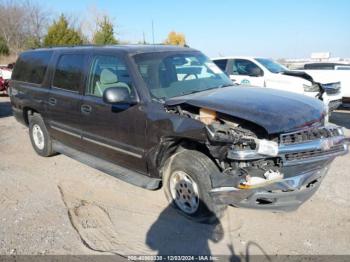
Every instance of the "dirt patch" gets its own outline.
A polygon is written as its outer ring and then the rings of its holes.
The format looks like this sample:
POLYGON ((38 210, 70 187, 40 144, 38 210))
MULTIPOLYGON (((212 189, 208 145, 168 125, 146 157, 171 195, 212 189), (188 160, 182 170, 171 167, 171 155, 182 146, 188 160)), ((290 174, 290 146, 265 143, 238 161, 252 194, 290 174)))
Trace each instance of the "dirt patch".
POLYGON ((58 187, 63 201, 68 210, 68 215, 72 225, 80 237, 85 246, 92 250, 105 253, 118 254, 125 248, 125 244, 120 241, 120 238, 114 229, 114 226, 106 209, 95 203, 90 203, 85 200, 79 200, 70 195, 66 195, 63 188, 59 185, 58 187))

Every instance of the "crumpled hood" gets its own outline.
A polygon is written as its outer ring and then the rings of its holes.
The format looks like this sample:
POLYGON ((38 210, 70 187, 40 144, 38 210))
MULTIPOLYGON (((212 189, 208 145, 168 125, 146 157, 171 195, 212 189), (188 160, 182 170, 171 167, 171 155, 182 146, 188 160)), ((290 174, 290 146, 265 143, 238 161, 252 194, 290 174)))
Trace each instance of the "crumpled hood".
POLYGON ((313 84, 315 83, 312 77, 308 74, 304 72, 300 71, 286 71, 281 73, 282 75, 286 75, 290 76, 297 77, 304 79, 311 82, 313 84))
POLYGON ((229 86, 231 87, 220 88, 169 99, 165 104, 169 106, 183 104, 187 104, 201 108, 206 108, 252 122, 261 126, 270 134, 274 134, 292 131, 304 127, 312 125, 314 123, 322 121, 326 113, 322 102, 317 99, 294 93, 272 89, 247 87, 229 86))

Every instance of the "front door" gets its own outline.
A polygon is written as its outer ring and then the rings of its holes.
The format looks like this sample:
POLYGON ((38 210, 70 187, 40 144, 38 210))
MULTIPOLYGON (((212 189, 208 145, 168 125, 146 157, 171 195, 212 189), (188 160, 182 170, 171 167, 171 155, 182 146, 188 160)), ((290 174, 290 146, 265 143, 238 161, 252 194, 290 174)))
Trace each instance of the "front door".
POLYGON ((228 66, 228 72, 230 76, 230 79, 235 83, 241 85, 249 85, 253 86, 264 87, 264 74, 262 69, 252 61, 245 59, 234 59, 232 60, 231 60, 228 66))
POLYGON ((87 152, 100 158, 142 173, 146 173, 146 164, 144 160, 144 149, 146 124, 145 115, 142 110, 142 105, 125 105, 127 104, 112 105, 104 103, 102 96, 105 89, 112 87, 125 88, 135 100, 137 95, 126 65, 122 56, 117 53, 109 54, 105 52, 100 54, 93 54, 91 58, 91 64, 85 89, 85 93, 81 107, 81 111, 83 123, 83 141, 87 152))

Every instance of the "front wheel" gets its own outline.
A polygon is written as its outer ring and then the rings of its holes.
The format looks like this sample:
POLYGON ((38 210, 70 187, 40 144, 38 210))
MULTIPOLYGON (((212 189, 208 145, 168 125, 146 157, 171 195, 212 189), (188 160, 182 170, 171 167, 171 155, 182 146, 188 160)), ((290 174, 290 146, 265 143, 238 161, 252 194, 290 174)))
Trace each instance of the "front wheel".
POLYGON ((192 150, 185 150, 178 153, 169 159, 166 164, 163 178, 165 195, 171 204, 185 216, 195 221, 207 223, 214 223, 221 217, 226 206, 215 204, 208 192, 212 189, 210 175, 211 174, 219 171, 213 162, 207 156, 200 152, 192 150))

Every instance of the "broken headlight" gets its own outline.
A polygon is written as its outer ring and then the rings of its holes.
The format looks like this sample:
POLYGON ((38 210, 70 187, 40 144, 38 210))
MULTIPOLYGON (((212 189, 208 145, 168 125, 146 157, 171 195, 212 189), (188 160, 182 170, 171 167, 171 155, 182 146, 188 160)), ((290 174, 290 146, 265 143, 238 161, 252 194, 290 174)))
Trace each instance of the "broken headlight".
POLYGON ((261 140, 257 140, 257 150, 259 154, 271 156, 277 156, 278 154, 278 143, 273 141, 270 141, 262 139, 261 140))
POLYGON ((319 86, 318 84, 314 84, 310 86, 308 85, 303 84, 303 88, 305 92, 319 92, 320 90, 319 86))

